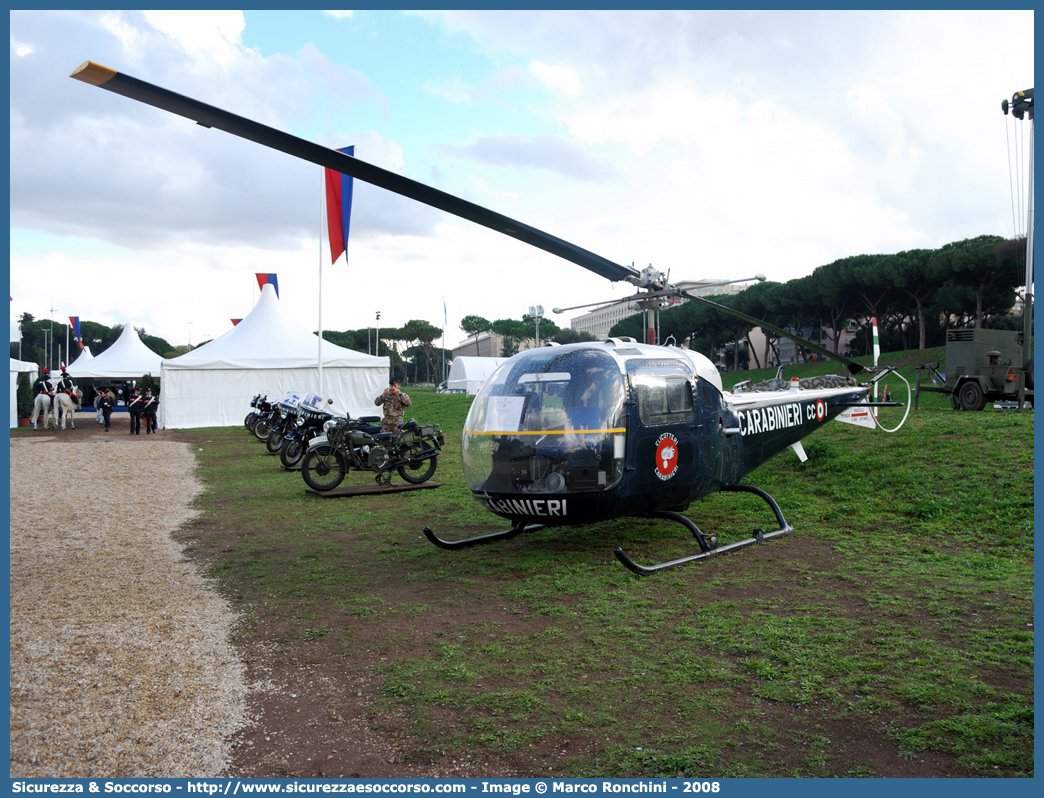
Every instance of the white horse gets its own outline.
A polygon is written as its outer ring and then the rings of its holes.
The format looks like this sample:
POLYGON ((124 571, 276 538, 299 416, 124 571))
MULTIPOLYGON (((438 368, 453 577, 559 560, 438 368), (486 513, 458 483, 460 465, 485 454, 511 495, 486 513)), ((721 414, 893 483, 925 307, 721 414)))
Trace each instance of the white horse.
POLYGON ((50 397, 44 393, 38 393, 35 398, 31 420, 34 431, 37 427, 37 419, 39 415, 43 414, 43 421, 44 429, 47 429, 52 418, 56 429, 58 425, 58 419, 57 410, 50 397))
POLYGON ((75 430, 74 415, 75 410, 82 406, 82 392, 78 387, 74 389, 75 396, 75 400, 67 393, 60 392, 55 395, 55 412, 56 420, 56 429, 60 420, 62 430, 66 429, 66 420, 68 419, 69 426, 75 430))

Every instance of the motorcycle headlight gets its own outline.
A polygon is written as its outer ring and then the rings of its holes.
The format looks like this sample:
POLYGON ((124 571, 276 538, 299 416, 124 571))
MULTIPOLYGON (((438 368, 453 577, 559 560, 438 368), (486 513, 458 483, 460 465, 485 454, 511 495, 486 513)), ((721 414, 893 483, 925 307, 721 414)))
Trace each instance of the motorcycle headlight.
POLYGON ((323 425, 323 432, 328 432, 336 424, 336 420, 327 420, 323 425))

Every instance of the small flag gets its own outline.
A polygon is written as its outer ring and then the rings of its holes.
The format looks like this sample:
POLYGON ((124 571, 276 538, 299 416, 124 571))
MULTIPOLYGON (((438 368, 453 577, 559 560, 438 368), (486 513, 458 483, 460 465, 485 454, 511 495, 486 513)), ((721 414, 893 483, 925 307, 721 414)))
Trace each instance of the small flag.
POLYGON ((70 322, 73 329, 75 339, 78 343, 81 350, 83 349, 83 344, 80 329, 80 321, 78 316, 69 316, 70 322))
MULTIPOLYGON (((325 173, 328 230, 331 254, 331 264, 337 261, 341 254, 346 253, 347 241, 349 236, 350 220, 353 191, 353 178, 336 171, 326 168, 325 173)), ((339 152, 354 157, 354 145, 339 149, 339 152)))
POLYGON ((242 321, 242 318, 231 318, 231 321, 233 325, 234 326, 238 325, 239 322, 242 321))
POLYGON ((276 292, 278 299, 279 293, 276 273, 255 273, 259 287, 262 291, 265 284, 271 284, 276 292))

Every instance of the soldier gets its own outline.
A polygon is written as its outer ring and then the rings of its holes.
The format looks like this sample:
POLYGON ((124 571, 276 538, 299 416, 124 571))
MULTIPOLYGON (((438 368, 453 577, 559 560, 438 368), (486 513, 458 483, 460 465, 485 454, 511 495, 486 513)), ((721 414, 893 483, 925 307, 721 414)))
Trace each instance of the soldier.
POLYGON ((103 422, 105 431, 110 431, 110 417, 115 404, 115 396, 110 392, 103 389, 98 395, 95 401, 103 417, 103 422))
POLYGON ((142 409, 144 401, 142 397, 139 389, 135 387, 132 392, 131 398, 128 404, 128 409, 131 429, 129 434, 134 435, 140 435, 142 409))
POLYGON ((145 418, 146 434, 151 434, 156 432, 156 412, 158 408, 158 398, 153 396, 151 388, 147 388, 143 400, 142 412, 145 418))
POLYGON ((37 384, 37 393, 47 395, 52 401, 54 394, 54 384, 50 377, 48 368, 44 368, 42 371, 42 375, 37 384))
POLYGON ((383 416, 382 431, 396 431, 402 423, 405 408, 411 406, 412 402, 408 396, 400 391, 400 382, 393 377, 389 383, 389 387, 382 392, 375 400, 375 405, 383 406, 383 416))
POLYGON ((71 377, 63 367, 61 378, 58 383, 57 390, 70 396, 76 406, 79 406, 79 400, 76 393, 76 387, 71 377))
POLYGON ((43 368, 41 374, 41 378, 36 385, 36 390, 37 396, 34 403, 33 416, 33 425, 35 430, 38 409, 43 403, 43 410, 44 428, 47 429, 48 420, 53 410, 54 400, 54 384, 49 375, 49 369, 43 368), (45 397, 41 403, 40 396, 45 397))

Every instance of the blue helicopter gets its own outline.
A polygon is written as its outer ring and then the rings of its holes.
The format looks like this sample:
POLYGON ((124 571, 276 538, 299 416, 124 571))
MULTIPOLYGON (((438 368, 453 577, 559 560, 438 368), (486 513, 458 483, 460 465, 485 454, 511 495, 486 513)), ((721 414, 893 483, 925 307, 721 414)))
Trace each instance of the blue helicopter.
POLYGON ((636 575, 650 574, 762 542, 793 531, 775 500, 767 493, 740 480, 767 459, 790 447, 804 459, 800 441, 832 418, 852 421, 855 410, 865 419, 873 408, 898 403, 869 401, 870 387, 893 369, 883 369, 861 386, 854 379, 865 367, 776 326, 691 293, 691 284, 671 284, 660 270, 621 265, 561 239, 463 199, 341 153, 88 61, 74 71, 71 77, 350 176, 484 226, 565 259, 612 281, 632 284, 638 293, 619 302, 637 302, 648 314, 646 342, 625 338, 525 350, 506 361, 485 383, 473 402, 463 430, 462 459, 465 478, 475 498, 489 511, 511 522, 508 530, 455 541, 441 539, 427 526, 423 531, 431 542, 444 549, 459 549, 505 539, 548 527, 582 525, 626 517, 664 518, 684 525, 694 537, 700 551, 671 561, 641 566, 617 546, 615 556, 636 575), (669 301, 681 298, 706 304, 799 343, 810 350, 844 364, 852 376, 774 382, 764 390, 724 392, 719 372, 709 358, 692 351, 655 342, 655 313, 669 301), (750 538, 719 546, 716 535, 703 533, 683 512, 696 500, 719 491, 743 491, 760 497, 773 513, 776 530, 755 530, 750 538))

